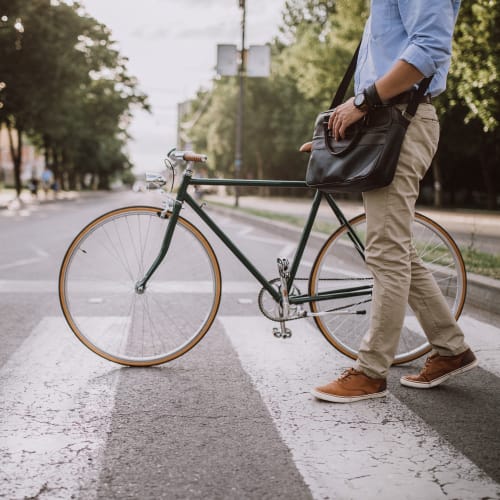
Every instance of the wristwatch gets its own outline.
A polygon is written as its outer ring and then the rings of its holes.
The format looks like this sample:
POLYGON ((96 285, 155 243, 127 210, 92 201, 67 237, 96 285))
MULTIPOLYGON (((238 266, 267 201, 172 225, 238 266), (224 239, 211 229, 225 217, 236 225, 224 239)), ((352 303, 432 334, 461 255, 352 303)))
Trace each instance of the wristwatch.
POLYGON ((353 102, 355 107, 364 113, 369 111, 370 107, 366 98, 365 91, 358 93, 355 97, 353 102))
POLYGON ((375 86, 375 84, 372 84, 361 92, 356 95, 354 101, 354 106, 363 112, 367 112, 374 108, 374 107, 382 105, 382 102, 375 86))

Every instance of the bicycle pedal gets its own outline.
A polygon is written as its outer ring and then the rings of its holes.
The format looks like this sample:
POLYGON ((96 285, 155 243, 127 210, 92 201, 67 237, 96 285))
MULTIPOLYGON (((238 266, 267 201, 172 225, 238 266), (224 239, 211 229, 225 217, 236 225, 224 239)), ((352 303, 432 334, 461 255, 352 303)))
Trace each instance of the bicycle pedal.
POLYGON ((290 329, 285 327, 283 331, 281 328, 274 327, 273 329, 273 333, 274 337, 278 338, 287 339, 291 337, 292 333, 290 329))

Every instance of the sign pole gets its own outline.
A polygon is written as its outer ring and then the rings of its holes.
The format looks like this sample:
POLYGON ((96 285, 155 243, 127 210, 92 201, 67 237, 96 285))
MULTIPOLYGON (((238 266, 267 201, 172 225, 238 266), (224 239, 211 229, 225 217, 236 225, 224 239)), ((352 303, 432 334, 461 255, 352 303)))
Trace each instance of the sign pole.
MULTIPOLYGON (((239 0, 239 6, 242 10, 241 32, 242 36, 240 65, 238 74, 239 82, 239 88, 238 107, 236 131, 235 172, 235 177, 239 178, 241 174, 243 163, 243 134, 244 112, 244 95, 245 75, 246 71, 245 64, 245 36, 246 14, 246 0, 239 0)), ((239 207, 239 190, 238 186, 235 186, 235 207, 239 207)))

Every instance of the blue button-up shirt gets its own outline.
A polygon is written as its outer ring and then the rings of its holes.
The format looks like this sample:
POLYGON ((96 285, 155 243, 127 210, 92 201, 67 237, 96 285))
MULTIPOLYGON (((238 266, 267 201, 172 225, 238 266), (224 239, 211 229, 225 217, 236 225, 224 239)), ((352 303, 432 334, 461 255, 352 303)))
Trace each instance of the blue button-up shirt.
POLYGON ((450 64, 452 36, 461 0, 371 0, 370 16, 366 24, 358 58, 355 76, 355 90, 357 94, 386 74, 397 60, 403 60, 414 66, 427 77, 434 74, 430 87, 430 92, 433 97, 443 92, 446 87, 446 79, 450 64))

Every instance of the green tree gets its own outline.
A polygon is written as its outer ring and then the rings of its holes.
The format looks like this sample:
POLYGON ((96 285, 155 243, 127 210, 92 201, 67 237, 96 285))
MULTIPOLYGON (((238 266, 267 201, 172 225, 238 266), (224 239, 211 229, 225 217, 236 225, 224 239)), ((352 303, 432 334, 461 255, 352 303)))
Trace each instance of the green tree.
POLYGON ((281 37, 284 39, 285 44, 289 44, 294 43, 298 35, 298 31, 306 26, 312 29, 320 35, 329 29, 329 24, 330 16, 335 12, 337 0, 287 0, 284 5, 282 13, 282 22, 279 29, 281 37))
POLYGON ((490 209, 497 208, 497 195, 500 190, 500 177, 498 170, 500 153, 500 0, 463 0, 455 32, 453 57, 448 80, 448 90, 440 100, 440 109, 442 118, 443 134, 438 158, 448 179, 462 172, 462 186, 470 192, 471 187, 487 193, 486 207, 490 209), (470 166, 478 163, 480 167, 480 175, 470 166))
POLYGON ((2 77, 6 85, 0 96, 3 106, 0 110, 0 121, 7 125, 11 137, 17 134, 17 141, 11 140, 12 157, 14 161, 17 193, 20 193, 21 150, 23 135, 27 134, 44 148, 47 163, 53 170, 61 183, 68 181, 74 185, 78 173, 81 178, 85 172, 94 173, 100 164, 98 175, 102 177, 101 185, 109 185, 109 176, 121 169, 116 166, 121 162, 123 172, 131 166, 121 151, 127 139, 126 127, 132 105, 147 107, 146 97, 138 90, 137 81, 127 73, 125 60, 114 47, 109 29, 86 14, 78 3, 70 5, 42 0, 25 1, 21 0, 0 0, 0 14, 10 19, 22 19, 24 30, 21 40, 13 44, 12 33, 4 30, 0 45, 0 59, 2 63, 2 77), (78 170, 84 163, 79 156, 91 143, 96 145, 82 172, 78 170))
POLYGON ((278 61, 278 72, 289 77, 293 78, 305 98, 314 102, 321 108, 327 107, 331 100, 333 95, 345 72, 360 39, 368 13, 365 0, 336 0, 336 9, 330 10, 322 25, 315 23, 307 23, 299 24, 296 29, 294 43, 284 47, 281 51, 278 61))

